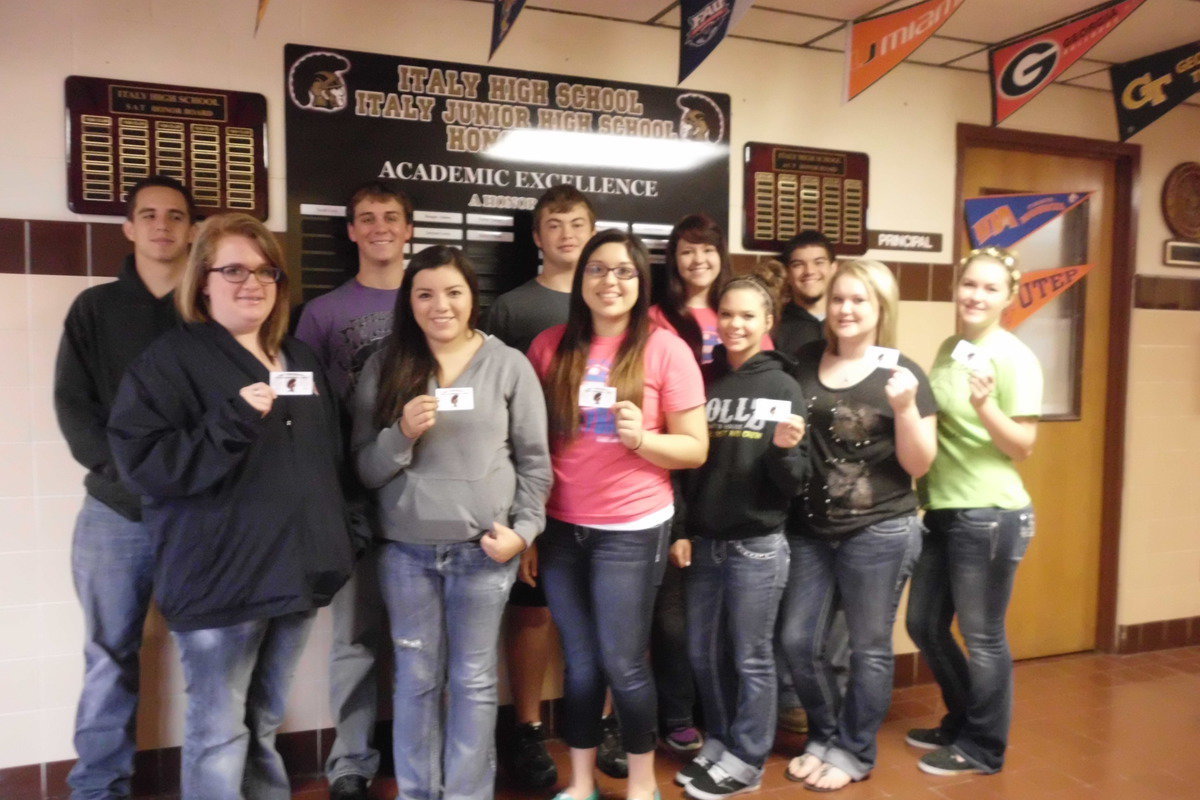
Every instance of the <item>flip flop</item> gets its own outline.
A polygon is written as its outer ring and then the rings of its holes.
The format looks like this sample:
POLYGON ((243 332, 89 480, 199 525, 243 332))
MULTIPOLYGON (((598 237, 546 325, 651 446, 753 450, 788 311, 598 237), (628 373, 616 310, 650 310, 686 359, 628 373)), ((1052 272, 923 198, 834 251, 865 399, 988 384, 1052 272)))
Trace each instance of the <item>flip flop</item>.
POLYGON ((819 778, 823 776, 831 769, 837 769, 848 777, 849 781, 841 786, 833 787, 820 787, 806 780, 803 783, 804 788, 811 791, 825 793, 838 791, 847 787, 854 783, 860 782, 869 779, 870 775, 869 773, 860 779, 855 779, 836 766, 826 763, 815 774, 810 774, 809 778, 819 778))
POLYGON ((810 753, 805 753, 790 760, 785 769, 784 774, 785 779, 794 782, 805 783, 810 776, 821 769, 824 764, 819 758, 810 753), (793 765, 798 766, 807 759, 811 759, 817 763, 801 776, 797 771, 793 770, 793 765))

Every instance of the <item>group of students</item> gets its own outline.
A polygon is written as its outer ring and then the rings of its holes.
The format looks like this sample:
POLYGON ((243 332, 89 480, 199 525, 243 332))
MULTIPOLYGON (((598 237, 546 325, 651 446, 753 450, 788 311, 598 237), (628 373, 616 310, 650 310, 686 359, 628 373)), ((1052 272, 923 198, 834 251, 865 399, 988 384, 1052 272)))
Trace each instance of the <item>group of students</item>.
MULTIPOLYGON (((248 215, 215 215, 198 228, 173 298, 181 321, 133 358, 114 396, 106 430, 114 474, 136 496, 156 547, 153 585, 184 662, 188 703, 182 774, 184 798, 287 798, 287 778, 273 745, 290 680, 317 607, 328 604, 352 573, 358 585, 376 579, 395 659, 393 743, 399 796, 419 800, 493 796, 499 626, 515 583, 540 587, 562 642, 565 667, 560 733, 569 749, 570 773, 555 800, 598 800, 594 768, 607 725, 617 726, 632 800, 659 800, 653 761, 661 725, 649 652, 657 595, 669 563, 680 572, 687 656, 701 706, 704 741, 675 779, 696 800, 711 800, 757 789, 776 733, 778 659, 809 717, 809 739, 785 775, 814 791, 832 791, 870 776, 892 689, 892 629, 902 589, 912 576, 907 627, 933 667, 949 711, 937 728, 909 731, 908 742, 930 750, 919 766, 935 775, 1001 769, 1013 697, 1003 618, 1016 568, 1033 533, 1033 513, 1012 462, 1030 454, 1040 410, 1041 374, 1032 352, 998 324, 1020 281, 1009 253, 979 250, 964 259, 955 294, 959 330, 942 345, 929 376, 902 354, 880 367, 881 348, 895 348, 899 290, 887 266, 868 260, 837 261, 821 234, 804 233, 759 274, 733 277, 722 230, 703 213, 684 218, 667 241, 665 295, 654 303, 649 252, 636 235, 595 229, 595 215, 583 194, 561 185, 540 198, 532 222, 545 267, 541 276, 495 301, 483 322, 477 275, 457 247, 427 246, 402 266, 393 301, 337 330, 342 347, 324 353, 314 332, 355 281, 305 308, 295 338, 288 336, 288 278, 275 237, 248 215), (829 628, 840 609, 849 633, 849 679, 840 689, 826 652, 829 628), (310 392, 281 389, 278 374, 309 376, 310 392), (953 356, 961 339, 983 355, 967 367, 953 356), (969 658, 949 632, 957 616, 969 658)), ((387 186, 357 190, 347 207, 348 231, 360 250, 393 250, 411 235, 412 203, 387 186)), ((377 763, 330 769, 336 797, 363 796, 377 763)), ((335 636, 359 644, 371 603, 359 585, 335 636)))

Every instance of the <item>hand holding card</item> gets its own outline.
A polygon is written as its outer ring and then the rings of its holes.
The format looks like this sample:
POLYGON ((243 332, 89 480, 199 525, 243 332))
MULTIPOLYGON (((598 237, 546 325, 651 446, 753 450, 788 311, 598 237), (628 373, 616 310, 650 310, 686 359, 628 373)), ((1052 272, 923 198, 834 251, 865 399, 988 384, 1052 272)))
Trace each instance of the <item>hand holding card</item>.
POLYGON ((616 402, 616 387, 595 383, 585 383, 580 386, 578 403, 580 408, 611 408, 616 402))
POLYGON ((400 422, 401 433, 410 439, 416 439, 435 424, 438 402, 436 398, 428 395, 419 395, 405 404, 400 422))
POLYGON ((269 373, 270 386, 277 396, 299 396, 315 394, 313 374, 311 371, 274 371, 269 373))
POLYGON ((462 411, 474 409, 473 387, 451 387, 434 389, 437 403, 437 411, 462 411))
POLYGON ((885 386, 885 393, 891 406, 895 412, 900 413, 914 405, 918 386, 918 381, 911 371, 902 367, 896 367, 885 386))
POLYGON ((776 400, 764 398, 755 398, 752 403, 752 414, 756 418, 777 422, 787 422, 792 415, 792 403, 788 401, 776 400))
POLYGON ((871 346, 867 348, 866 359, 877 368, 893 369, 897 367, 900 355, 900 351, 896 349, 876 346, 871 346))
POLYGON ((777 422, 773 436, 773 445, 785 449, 789 449, 799 444, 806 431, 806 423, 803 417, 796 415, 790 415, 787 419, 777 422))

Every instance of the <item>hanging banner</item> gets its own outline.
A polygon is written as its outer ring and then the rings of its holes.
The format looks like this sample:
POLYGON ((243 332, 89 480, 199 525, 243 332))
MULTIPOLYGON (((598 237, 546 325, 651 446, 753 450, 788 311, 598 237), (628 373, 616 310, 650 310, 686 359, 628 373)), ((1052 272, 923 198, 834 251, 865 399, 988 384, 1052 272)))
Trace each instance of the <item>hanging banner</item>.
POLYGON ((903 9, 850 23, 846 55, 846 101, 851 100, 900 63, 932 36, 962 4, 965 0, 927 0, 903 9))
POLYGON ((687 78, 716 48, 752 4, 753 0, 682 0, 680 7, 681 17, 680 38, 679 83, 687 78))
POLYGON ((1118 122, 1120 139, 1124 141, 1152 123, 1200 90, 1200 40, 1138 59, 1112 66, 1110 72, 1118 122))
POLYGON ((964 199, 964 213, 967 229, 973 248, 991 246, 1005 248, 1012 246, 1089 198, 1091 192, 1073 192, 1075 193, 992 195, 964 199))
POLYGON ((489 61, 507 35, 524 5, 525 0, 493 0, 494 11, 492 25, 491 48, 489 54, 489 61))
POLYGON ((1012 330, 1083 278, 1094 267, 1093 263, 1034 271, 1022 275, 1016 301, 1002 314, 1001 323, 1004 328, 1012 330))
POLYGON ((1067 19, 996 45, 988 50, 993 106, 993 125, 998 125, 1049 85, 1141 5, 1146 0, 1120 0, 1098 6, 1067 19))

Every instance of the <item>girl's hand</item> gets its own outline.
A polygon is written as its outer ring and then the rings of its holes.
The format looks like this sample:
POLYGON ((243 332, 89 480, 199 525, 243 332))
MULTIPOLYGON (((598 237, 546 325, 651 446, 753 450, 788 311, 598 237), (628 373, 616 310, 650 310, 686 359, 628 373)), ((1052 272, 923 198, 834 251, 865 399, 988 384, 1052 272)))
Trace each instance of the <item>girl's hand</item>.
POLYGON ((630 401, 626 400, 615 403, 611 408, 616 421, 616 432, 622 444, 630 450, 637 450, 642 444, 645 434, 642 411, 637 405, 630 401))
POLYGON ((680 539, 672 544, 670 548, 669 555, 672 564, 681 569, 690 566, 692 555, 692 542, 688 539, 680 539))
POLYGON ((911 371, 903 367, 895 367, 885 387, 885 393, 894 412, 899 413, 909 410, 914 404, 918 386, 918 381, 911 371))
POLYGON ((785 449, 789 449, 799 444, 806 432, 806 424, 803 417, 794 414, 786 421, 776 423, 773 438, 773 445, 785 449))
POLYGON ((531 587, 535 587, 538 573, 538 552, 536 540, 521 553, 518 575, 518 579, 531 587))
POLYGON ((400 430, 407 438, 415 440, 436 423, 437 400, 433 396, 425 395, 418 395, 405 404, 400 422, 400 430))
POLYGON ((526 544, 523 538, 510 528, 495 521, 492 529, 486 532, 480 540, 480 544, 485 553, 494 561, 498 563, 506 563, 526 549, 526 544))
POLYGON ((968 384, 970 392, 970 401, 973 407, 978 409, 991 397, 995 387, 995 376, 990 364, 986 364, 979 368, 970 370, 968 377, 968 384))
POLYGON ((238 394, 255 410, 259 412, 264 419, 273 406, 273 401, 277 396, 267 383, 259 382, 243 387, 238 394))

